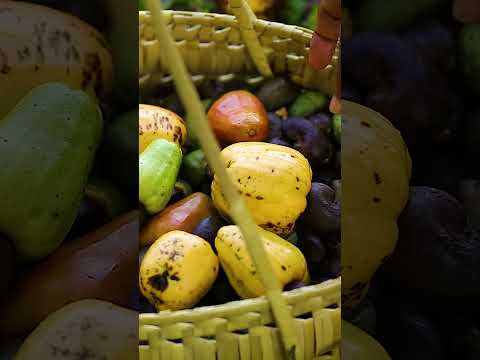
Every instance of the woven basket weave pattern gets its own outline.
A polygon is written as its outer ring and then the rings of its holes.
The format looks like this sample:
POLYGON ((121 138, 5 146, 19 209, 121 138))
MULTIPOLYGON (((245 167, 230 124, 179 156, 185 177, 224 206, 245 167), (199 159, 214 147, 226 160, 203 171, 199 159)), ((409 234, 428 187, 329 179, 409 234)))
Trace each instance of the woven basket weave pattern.
MULTIPOLYGON (((256 70, 245 46, 235 17, 229 15, 168 11, 164 12, 172 34, 191 74, 196 75, 218 76, 229 74, 255 74, 256 70)), ((312 31, 298 27, 256 19, 254 26, 273 72, 277 74, 284 74, 290 77, 292 81, 305 88, 317 89, 332 95, 336 85, 335 81, 336 65, 338 58, 338 47, 331 64, 321 71, 315 71, 308 64, 308 55, 312 31)), ((161 45, 156 39, 152 28, 150 15, 145 12, 140 12, 139 45, 140 85, 158 84, 168 71, 165 64, 162 60, 161 45)))
MULTIPOLYGON (((140 341, 149 344, 140 346, 140 355, 142 360, 160 359, 165 360, 181 359, 222 360, 241 360, 266 359, 277 360, 284 359, 279 331, 275 326, 267 299, 263 298, 244 300, 217 306, 213 306, 173 312, 163 311, 160 316, 156 314, 141 314, 140 319, 140 341), (159 359, 155 354, 160 355, 159 359)), ((284 294, 292 314, 295 318, 294 322, 301 341, 299 345, 304 359, 340 360, 339 348, 341 315, 340 310, 340 283, 337 279, 322 284, 294 290, 284 294)))

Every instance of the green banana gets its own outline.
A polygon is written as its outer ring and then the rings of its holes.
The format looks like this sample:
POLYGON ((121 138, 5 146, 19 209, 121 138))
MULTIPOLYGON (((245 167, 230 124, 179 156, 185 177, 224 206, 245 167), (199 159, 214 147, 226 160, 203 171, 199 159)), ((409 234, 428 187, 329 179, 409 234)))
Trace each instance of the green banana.
POLYGON ((103 36, 91 26, 72 16, 44 6, 18 1, 3 0, 0 4, 0 78, 1 84, 9 84, 13 86, 0 86, 0 120, 34 87, 49 82, 62 82, 75 89, 81 89, 94 97, 102 97, 107 95, 111 90, 113 72, 112 65, 112 59, 103 36))
POLYGON ((159 212, 164 209, 171 197, 182 161, 182 151, 179 144, 162 139, 158 139, 150 143, 144 151, 139 155, 139 193, 140 201, 151 215, 159 212))
POLYGON ((0 179, 0 197, 2 201, 2 208, 0 212, 0 231, 12 239, 19 255, 28 260, 32 260, 42 258, 49 254, 62 242, 74 221, 100 138, 102 127, 102 118, 99 109, 93 100, 85 93, 58 83, 49 83, 33 88, 0 123, 0 161, 2 172, 0 179))

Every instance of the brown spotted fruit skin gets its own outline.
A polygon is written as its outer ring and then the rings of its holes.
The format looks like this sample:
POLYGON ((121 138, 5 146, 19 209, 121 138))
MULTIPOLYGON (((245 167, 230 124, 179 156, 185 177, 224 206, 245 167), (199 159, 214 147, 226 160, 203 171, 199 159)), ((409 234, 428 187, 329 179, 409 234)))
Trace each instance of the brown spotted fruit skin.
POLYGON ((102 35, 91 26, 72 16, 47 7, 25 2, 5 0, 0 2, 0 84, 8 84, 8 86, 0 86, 0 119, 4 117, 29 91, 39 85, 49 82, 61 82, 74 89, 82 89, 94 98, 102 98, 110 94, 113 78, 112 58, 106 42, 102 35))
POLYGON ((186 125, 183 119, 172 111, 154 105, 140 104, 139 107, 139 152, 142 153, 147 148, 149 144, 155 140, 160 139, 171 141, 176 143, 181 147, 184 145, 187 137, 187 130, 186 125))
MULTIPOLYGON (((284 237, 291 233, 297 219, 305 210, 307 203, 306 198, 311 189, 312 170, 308 161, 300 152, 285 146, 260 142, 245 142, 231 145, 221 151, 227 168, 227 171, 252 214, 257 225, 280 236, 284 237)), ((216 175, 212 184, 212 198, 216 207, 224 217, 229 218, 230 208, 223 194, 216 175)))
MULTIPOLYGON (((231 225, 223 227, 220 229, 215 240, 215 244, 221 264, 232 286, 240 297, 244 299, 258 297, 266 294, 258 273, 250 255, 242 234, 238 226, 231 225)), ((258 228, 260 238, 263 243, 275 277, 277 278, 282 288, 293 281, 301 281, 308 284, 309 276, 305 257, 300 250, 288 241, 269 231, 258 228)))
POLYGON ((368 290, 370 279, 379 267, 392 253, 396 245, 398 237, 397 219, 407 202, 409 194, 409 184, 411 173, 411 159, 399 131, 394 128, 389 121, 380 114, 368 108, 349 101, 342 101, 342 206, 341 223, 342 245, 342 300, 344 309, 360 303, 368 290))
POLYGON ((46 359, 102 359, 129 360, 138 358, 138 313, 129 309, 104 301, 93 299, 86 299, 69 304, 52 314, 46 319, 28 336, 15 356, 15 360, 46 359))
POLYGON ((198 236, 177 230, 166 233, 153 243, 144 255, 140 267, 139 286, 142 293, 158 310, 177 310, 191 308, 210 290, 218 274, 219 268, 219 263, 218 259, 209 243, 198 236))

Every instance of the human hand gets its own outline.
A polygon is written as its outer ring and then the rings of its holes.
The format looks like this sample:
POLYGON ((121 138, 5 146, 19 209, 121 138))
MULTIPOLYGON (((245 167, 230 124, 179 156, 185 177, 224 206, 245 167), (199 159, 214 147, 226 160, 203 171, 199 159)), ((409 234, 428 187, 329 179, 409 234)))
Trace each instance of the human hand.
MULTIPOLYGON (((317 17, 317 27, 312 40, 309 60, 312 67, 319 70, 325 68, 330 62, 334 53, 338 40, 340 36, 341 28, 342 11, 341 0, 319 0, 319 9, 317 17)), ((330 106, 330 112, 337 113, 341 112, 340 93, 340 66, 337 69, 337 85, 336 92, 331 101, 330 106)))

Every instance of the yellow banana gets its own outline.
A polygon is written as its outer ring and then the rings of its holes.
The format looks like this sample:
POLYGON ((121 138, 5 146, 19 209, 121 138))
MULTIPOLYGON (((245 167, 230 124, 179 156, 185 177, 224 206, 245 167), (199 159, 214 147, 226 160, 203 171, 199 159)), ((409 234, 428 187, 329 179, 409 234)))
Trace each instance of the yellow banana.
POLYGON ((0 118, 4 117, 32 88, 47 82, 62 82, 74 89, 81 89, 95 97, 102 97, 110 93, 113 73, 112 59, 105 40, 99 32, 89 25, 72 16, 44 6, 18 1, 3 0, 0 4, 0 86, 0 118))

